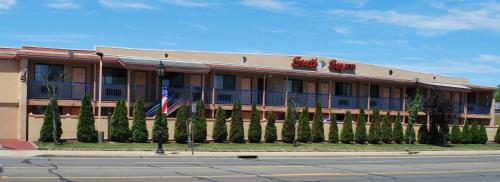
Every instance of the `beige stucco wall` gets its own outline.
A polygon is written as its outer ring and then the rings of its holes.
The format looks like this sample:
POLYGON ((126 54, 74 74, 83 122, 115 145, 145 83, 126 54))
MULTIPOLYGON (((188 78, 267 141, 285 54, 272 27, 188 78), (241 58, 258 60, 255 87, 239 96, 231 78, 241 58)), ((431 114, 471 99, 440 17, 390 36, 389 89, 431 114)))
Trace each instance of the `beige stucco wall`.
POLYGON ((0 138, 3 139, 14 139, 18 137, 18 108, 17 104, 0 104, 0 118, 1 116, 0 123, 0 138))
POLYGON ((19 125, 18 118, 19 94, 19 61, 13 60, 6 60, 0 59, 0 80, 2 80, 2 84, 0 84, 0 88, 1 92, 0 97, 0 138, 18 138, 19 125))

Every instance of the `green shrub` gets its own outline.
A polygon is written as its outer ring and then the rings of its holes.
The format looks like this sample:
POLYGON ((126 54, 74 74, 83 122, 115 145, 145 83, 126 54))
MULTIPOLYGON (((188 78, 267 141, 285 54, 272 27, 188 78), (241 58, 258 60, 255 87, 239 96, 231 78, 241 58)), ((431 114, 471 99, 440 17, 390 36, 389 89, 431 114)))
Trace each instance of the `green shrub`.
POLYGON ((221 143, 227 140, 227 136, 228 136, 227 130, 226 119, 225 110, 223 110, 221 106, 219 106, 216 111, 216 116, 213 131, 213 138, 214 142, 221 143))
POLYGON ((238 99, 234 104, 232 113, 230 127, 230 131, 229 138, 230 142, 235 143, 244 143, 244 132, 242 115, 241 110, 241 103, 238 99))
POLYGON ((344 119, 343 127, 341 131, 341 139, 342 143, 344 143, 348 144, 354 141, 354 136, 352 124, 352 117, 350 111, 347 111, 345 116, 344 119))
POLYGON ((409 144, 413 144, 416 140, 415 135, 415 131, 413 127, 413 122, 409 121, 405 132, 405 143, 409 144))
POLYGON ((53 99, 49 101, 49 103, 44 114, 43 124, 40 130, 40 134, 39 141, 42 142, 54 142, 53 128, 54 124, 54 120, 55 118, 56 128, 56 143, 58 143, 62 134, 61 122, 57 100, 53 99))
POLYGON ((450 138, 450 142, 454 144, 459 144, 461 140, 462 137, 461 136, 460 128, 459 128, 458 124, 454 124, 451 131, 450 138))
POLYGON ((260 121, 261 119, 260 115, 256 108, 256 104, 257 103, 253 102, 250 116, 250 122, 248 132, 248 139, 250 143, 260 143, 262 138, 262 130, 260 121))
POLYGON ((470 131, 471 140, 473 144, 480 144, 481 141, 479 128, 478 127, 477 122, 473 122, 470 131))
POLYGON ((466 120, 463 127, 461 137, 461 141, 460 143, 464 144, 468 144, 472 143, 471 133, 468 125, 469 125, 467 120, 466 120))
POLYGON ((419 128, 418 133, 418 142, 421 144, 426 144, 430 143, 430 137, 427 125, 427 121, 425 120, 424 120, 419 128))
POLYGON ((297 141, 301 142, 306 143, 310 140, 311 134, 311 130, 309 122, 309 116, 308 109, 306 106, 302 111, 299 116, 298 130, 297 137, 297 141))
POLYGON ((282 132, 281 134, 283 142, 288 143, 292 143, 294 142, 295 134, 295 126, 296 120, 293 113, 291 113, 296 111, 292 111, 292 108, 289 104, 285 115, 285 119, 283 125, 282 132))
POLYGON ((168 141, 168 125, 166 116, 165 116, 163 112, 162 114, 161 107, 157 107, 155 117, 152 135, 153 142, 159 143, 161 141, 162 143, 168 141))
POLYGON ((365 110, 361 108, 359 112, 359 117, 358 115, 357 121, 355 133, 355 142, 359 144, 364 144, 367 140, 366 121, 366 115, 364 111, 365 110))
POLYGON ((124 101, 117 101, 116 106, 113 112, 110 127, 110 139, 111 141, 120 142, 125 142, 129 140, 131 135, 127 114, 127 110, 124 101))
POLYGON ((481 122, 479 132, 479 144, 483 144, 487 143, 488 139, 487 133, 486 129, 484 125, 484 122, 481 122))
POLYGON ((494 140, 496 143, 500 143, 500 124, 497 128, 497 129, 494 140))
POLYGON ((205 109, 204 102, 201 100, 199 100, 196 104, 196 113, 194 119, 193 127, 194 137, 194 142, 199 143, 204 143, 206 142, 207 134, 207 123, 205 115, 205 109))
POLYGON ((336 116, 334 113, 332 113, 330 119, 329 136, 329 142, 332 143, 338 143, 339 140, 338 129, 337 121, 336 116))
POLYGON ((404 141, 404 136, 402 122, 401 116, 399 112, 398 112, 395 120, 394 129, 392 130, 392 134, 393 140, 395 143, 400 144, 404 141))
POLYGON ((380 132, 379 113, 380 112, 378 108, 377 108, 373 110, 370 120, 371 124, 370 125, 368 138, 368 142, 371 144, 379 144, 381 139, 380 132))
POLYGON ((312 126, 312 131, 311 138, 312 142, 317 143, 324 142, 325 138, 324 133, 323 119, 322 108, 321 104, 318 100, 316 103, 315 113, 313 117, 312 126))
POLYGON ((97 142, 98 138, 97 133, 94 126, 95 122, 90 96, 86 94, 85 94, 82 100, 81 106, 78 118, 77 133, 77 137, 78 141, 83 142, 97 142))
POLYGON ((273 113, 272 111, 268 113, 267 123, 266 125, 265 134, 264 138, 266 143, 274 143, 277 139, 277 129, 275 123, 275 118, 274 111, 273 113))
POLYGON ((143 101, 143 97, 139 96, 138 100, 136 101, 134 105, 133 116, 133 124, 131 129, 132 135, 132 141, 139 143, 142 143, 147 142, 148 138, 148 132, 146 124, 146 117, 144 111, 143 101))
POLYGON ((176 143, 180 143, 184 144, 188 142, 188 138, 189 134, 188 129, 188 125, 189 125, 187 117, 187 110, 186 106, 182 106, 176 110, 176 117, 174 133, 174 139, 176 143))
POLYGON ((392 124, 391 117, 389 112, 388 110, 386 114, 383 118, 383 122, 381 128, 381 140, 382 142, 387 144, 392 143, 392 124))

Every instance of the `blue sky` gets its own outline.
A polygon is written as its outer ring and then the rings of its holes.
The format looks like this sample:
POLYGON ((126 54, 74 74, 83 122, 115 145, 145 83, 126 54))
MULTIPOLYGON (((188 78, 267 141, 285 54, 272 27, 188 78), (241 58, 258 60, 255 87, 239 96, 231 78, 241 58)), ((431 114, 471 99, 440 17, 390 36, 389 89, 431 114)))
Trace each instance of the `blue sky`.
POLYGON ((434 0, 408 1, 378 0, 299 0, 291 1, 273 0, 91 0, 0 0, 0 47, 16 47, 27 45, 71 48, 94 49, 95 45, 102 45, 139 48, 267 53, 327 56, 438 74, 468 78, 471 83, 492 86, 500 84, 500 1, 434 0))

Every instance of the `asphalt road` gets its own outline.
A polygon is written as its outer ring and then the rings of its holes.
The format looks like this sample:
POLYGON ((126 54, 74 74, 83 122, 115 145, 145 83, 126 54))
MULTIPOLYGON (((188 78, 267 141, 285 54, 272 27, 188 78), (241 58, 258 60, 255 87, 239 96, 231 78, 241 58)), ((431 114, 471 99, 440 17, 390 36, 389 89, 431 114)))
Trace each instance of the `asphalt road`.
POLYGON ((438 181, 442 182, 473 181, 500 181, 500 155, 482 155, 480 156, 429 156, 365 157, 318 157, 296 158, 274 157, 254 159, 225 159, 159 158, 76 158, 32 157, 28 158, 6 157, 0 158, 0 163, 4 165, 4 172, 0 181, 241 181, 369 181, 438 181))

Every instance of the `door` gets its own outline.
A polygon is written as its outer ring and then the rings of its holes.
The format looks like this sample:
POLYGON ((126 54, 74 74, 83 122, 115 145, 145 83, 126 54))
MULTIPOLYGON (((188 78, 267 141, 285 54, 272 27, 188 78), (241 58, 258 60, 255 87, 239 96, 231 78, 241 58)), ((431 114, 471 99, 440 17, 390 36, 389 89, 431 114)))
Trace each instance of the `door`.
POLYGON ((142 96, 144 100, 145 98, 146 100, 146 90, 147 73, 142 71, 136 71, 134 75, 134 86, 131 94, 134 100, 138 99, 139 96, 142 96))
MULTIPOLYGON (((87 88, 86 79, 86 69, 84 68, 78 68, 74 67, 76 68, 72 68, 72 98, 75 99, 81 99, 86 92, 90 92, 90 88, 87 88)), ((61 93, 65 93, 64 88, 61 93)))
POLYGON ((201 94, 202 80, 202 76, 200 75, 190 75, 190 86, 194 87, 193 88, 192 98, 196 101, 201 99, 201 94))
POLYGON ((252 104, 252 96, 256 97, 256 95, 252 94, 251 83, 251 78, 241 78, 241 90, 239 91, 241 95, 240 99, 243 105, 244 104, 252 104))

